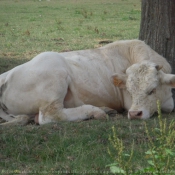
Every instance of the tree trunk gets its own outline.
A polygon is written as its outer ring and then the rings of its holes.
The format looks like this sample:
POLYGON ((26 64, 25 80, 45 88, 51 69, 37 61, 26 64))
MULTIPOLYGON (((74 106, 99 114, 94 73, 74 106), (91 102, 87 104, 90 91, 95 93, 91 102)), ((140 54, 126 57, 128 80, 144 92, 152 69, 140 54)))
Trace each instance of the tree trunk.
POLYGON ((164 57, 165 57, 172 67, 172 72, 175 73, 175 0, 142 0, 142 6, 141 19, 140 30, 139 39, 144 40, 151 48, 164 57))

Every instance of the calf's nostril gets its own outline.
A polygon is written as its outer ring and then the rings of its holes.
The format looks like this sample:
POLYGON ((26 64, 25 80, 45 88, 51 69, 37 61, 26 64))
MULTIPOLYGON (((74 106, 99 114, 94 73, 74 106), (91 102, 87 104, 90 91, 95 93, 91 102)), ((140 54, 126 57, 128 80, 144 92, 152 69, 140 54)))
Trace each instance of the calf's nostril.
POLYGON ((137 116, 141 116, 142 115, 142 111, 139 111, 137 114, 137 116))

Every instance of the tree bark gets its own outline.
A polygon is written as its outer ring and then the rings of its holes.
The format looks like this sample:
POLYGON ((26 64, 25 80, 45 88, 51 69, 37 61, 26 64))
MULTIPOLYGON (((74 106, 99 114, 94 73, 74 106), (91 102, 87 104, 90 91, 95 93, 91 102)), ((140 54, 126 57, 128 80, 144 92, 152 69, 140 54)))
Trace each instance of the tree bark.
POLYGON ((172 67, 172 72, 175 73, 175 0, 142 0, 141 22, 140 27, 139 39, 144 40, 151 48, 164 57, 165 57, 172 67))

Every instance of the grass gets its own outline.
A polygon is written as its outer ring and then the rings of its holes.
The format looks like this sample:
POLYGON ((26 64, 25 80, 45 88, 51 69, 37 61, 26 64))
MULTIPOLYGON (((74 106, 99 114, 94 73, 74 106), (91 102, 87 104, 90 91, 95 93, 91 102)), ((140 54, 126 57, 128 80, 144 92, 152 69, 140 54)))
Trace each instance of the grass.
POLYGON ((145 122, 145 131, 146 137, 144 136, 147 140, 145 144, 148 148, 149 149, 145 151, 145 156, 143 156, 143 160, 147 162, 147 165, 142 166, 141 162, 139 160, 135 166, 133 163, 132 157, 139 151, 134 150, 135 144, 135 142, 133 138, 133 143, 130 149, 130 152, 127 150, 123 140, 118 137, 118 130, 116 133, 116 130, 114 126, 112 128, 113 133, 110 136, 109 140, 114 149, 116 154, 113 154, 113 150, 112 153, 109 147, 108 151, 111 156, 115 160, 114 163, 107 165, 110 167, 110 171, 116 174, 118 173, 128 175, 133 174, 131 175, 142 174, 153 174, 157 175, 166 174, 171 174, 175 172, 175 144, 174 146, 175 138, 175 121, 174 119, 167 123, 167 118, 162 119, 161 107, 160 106, 160 102, 158 99, 157 103, 158 111, 158 121, 155 122, 157 123, 150 131, 150 125, 148 128, 148 123, 145 122), (139 170, 137 167, 140 166, 139 170), (158 127, 156 126, 158 123, 158 127))
MULTIPOLYGON (((121 115, 117 117, 112 117, 108 120, 104 121, 91 120, 82 122, 63 122, 56 124, 51 124, 40 126, 32 125, 0 128, 0 141, 1 145, 0 158, 0 166, 1 172, 6 172, 7 174, 10 172, 36 172, 40 173, 45 172, 52 174, 58 172, 85 173, 90 173, 94 172, 97 174, 104 172, 108 173, 109 168, 105 166, 115 161, 109 155, 107 151, 108 148, 113 149, 108 139, 112 132, 111 126, 114 126, 118 134, 119 138, 123 140, 124 145, 130 153, 130 149, 134 139, 134 149, 133 166, 140 170, 140 165, 144 166, 148 165, 144 158, 145 156, 145 151, 149 149, 147 145, 148 139, 145 132, 144 121, 130 121, 121 115)), ((150 131, 154 129, 158 124, 157 116, 154 117, 146 121, 150 131)), ((168 119, 169 123, 172 120, 173 116, 169 116, 168 119)), ((115 150, 113 150, 113 154, 115 157, 115 150)))
MULTIPOLYGON (((45 51, 64 51, 94 48, 101 46, 100 41, 107 40, 131 39, 138 38, 140 22, 140 0, 90 0, 86 1, 80 0, 63 1, 51 0, 0 0, 0 74, 16 66, 29 60, 39 53, 45 51)), ((92 120, 75 123, 63 122, 56 124, 50 124, 43 126, 32 125, 0 128, 0 173, 8 174, 21 173, 45 173, 50 174, 72 172, 73 174, 82 173, 107 173, 110 169, 105 166, 113 162, 106 149, 111 146, 108 140, 109 136, 112 132, 111 128, 113 124, 119 134, 119 138, 122 139, 126 147, 129 151, 133 141, 135 142, 133 163, 139 170, 138 161, 143 167, 146 163, 144 159, 145 152, 148 148, 146 143, 148 139, 145 133, 143 121, 129 121, 125 115, 118 115, 115 117, 110 117, 109 120, 103 121, 92 120)), ((158 125, 158 121, 156 116, 146 121, 150 131, 158 125)), ((173 114, 166 116, 169 122, 174 118, 173 114)), ((115 156, 115 149, 113 153, 115 156)))
POLYGON ((1 0, 0 3, 0 44, 0 57, 11 58, 30 59, 37 54, 44 51, 62 51, 83 49, 99 47, 99 41, 106 39, 114 41, 114 40, 138 38, 140 18, 140 1, 138 0, 130 1, 132 0, 90 0, 86 1, 78 0, 66 1, 49 0, 51 1, 44 0, 40 1, 36 0, 26 1, 28 0, 1 0))

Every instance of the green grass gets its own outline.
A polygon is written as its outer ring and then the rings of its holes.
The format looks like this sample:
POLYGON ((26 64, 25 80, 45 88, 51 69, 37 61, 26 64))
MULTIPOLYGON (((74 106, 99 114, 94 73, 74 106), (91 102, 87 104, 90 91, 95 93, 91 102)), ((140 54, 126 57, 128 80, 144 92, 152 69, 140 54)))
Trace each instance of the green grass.
MULTIPOLYGON (((147 165, 147 163, 144 158, 145 157, 145 153, 148 149, 147 143, 148 139, 145 132, 144 121, 137 120, 133 121, 130 121, 121 115, 117 117, 112 117, 106 121, 91 120, 82 122, 63 122, 56 124, 50 124, 42 126, 30 125, 26 126, 6 127, 0 128, 0 141, 1 145, 0 156, 0 169, 4 172, 36 172, 40 173, 44 171, 51 174, 55 172, 62 172, 83 173, 87 172, 91 173, 94 172, 97 174, 101 172, 108 172, 109 168, 105 166, 113 162, 115 160, 110 157, 107 150, 109 148, 114 151, 113 155, 115 158, 115 151, 110 144, 108 139, 112 132, 111 126, 114 126, 120 139, 122 139, 126 148, 130 151, 133 140, 135 144, 134 148, 133 167, 139 169, 147 165)), ((158 123, 157 117, 156 116, 146 121, 150 131, 157 127, 158 123)), ((168 121, 172 120, 173 116, 168 116, 168 121)))
MULTIPOLYGON (((138 38, 140 22, 140 0, 66 0, 62 1, 54 0, 46 1, 48 0, 0 0, 0 74, 30 59, 39 53, 45 51, 64 51, 94 48, 101 46, 100 41, 106 40, 133 39, 138 38)), ((112 149, 108 139, 109 136, 112 132, 111 127, 114 125, 120 138, 123 140, 129 152, 133 139, 135 142, 133 164, 137 169, 146 164, 144 159, 145 151, 148 149, 147 144, 147 139, 144 129, 144 121, 129 121, 125 115, 119 115, 116 117, 111 117, 106 121, 100 121, 92 120, 76 123, 63 122, 56 124, 50 124, 43 126, 30 125, 21 127, 20 126, 5 128, 0 128, 0 173, 21 173, 22 171, 28 173, 33 172, 52 174, 58 172, 89 173, 100 173, 110 171, 106 166, 114 161, 107 152, 108 146, 112 149)), ((150 131, 158 125, 156 115, 147 122, 150 131)), ((170 122, 174 117, 174 114, 166 116, 170 122)))
POLYGON ((0 3, 0 52, 0 57, 11 58, 30 59, 37 54, 44 51, 62 51, 83 49, 99 47, 99 41, 106 39, 114 41, 121 39, 129 39, 138 38, 140 18, 140 0, 90 0, 86 1, 80 0, 68 0, 62 1, 54 0, 48 1, 44 0, 40 1, 36 0, 1 0, 0 3))

